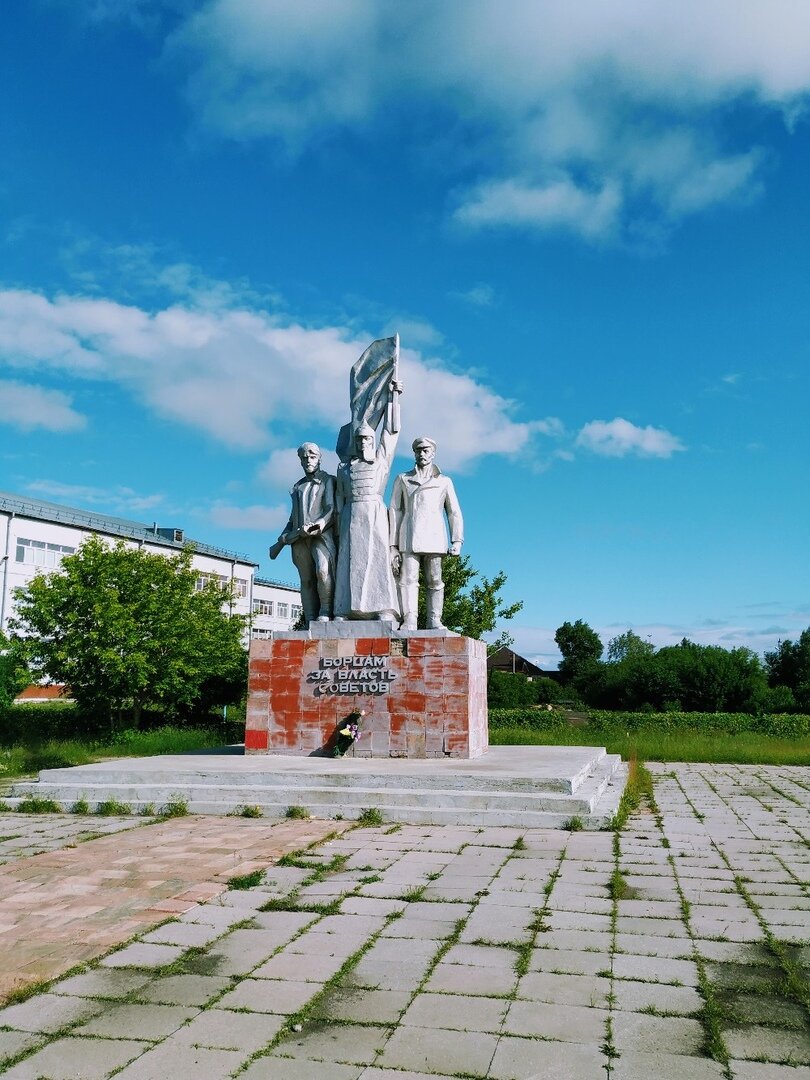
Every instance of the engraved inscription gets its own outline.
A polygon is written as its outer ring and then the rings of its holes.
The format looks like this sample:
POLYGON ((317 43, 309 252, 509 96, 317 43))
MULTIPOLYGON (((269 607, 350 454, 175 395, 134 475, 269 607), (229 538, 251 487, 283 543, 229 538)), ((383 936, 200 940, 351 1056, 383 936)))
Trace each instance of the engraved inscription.
POLYGON ((352 656, 354 657, 322 658, 319 662, 319 668, 308 673, 306 681, 313 685, 314 696, 372 694, 388 694, 391 683, 398 675, 389 668, 389 656, 352 656))

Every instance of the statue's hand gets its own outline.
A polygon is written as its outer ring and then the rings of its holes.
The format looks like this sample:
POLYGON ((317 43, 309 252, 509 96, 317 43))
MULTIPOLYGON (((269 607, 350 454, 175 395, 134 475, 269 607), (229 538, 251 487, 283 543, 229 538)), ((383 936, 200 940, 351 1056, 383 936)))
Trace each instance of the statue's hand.
POLYGON ((459 556, 461 551, 462 542, 453 542, 450 546, 449 551, 449 555, 454 556, 459 556))
POLYGON ((391 564, 394 575, 398 576, 401 568, 402 558, 400 551, 397 548, 391 547, 391 564))

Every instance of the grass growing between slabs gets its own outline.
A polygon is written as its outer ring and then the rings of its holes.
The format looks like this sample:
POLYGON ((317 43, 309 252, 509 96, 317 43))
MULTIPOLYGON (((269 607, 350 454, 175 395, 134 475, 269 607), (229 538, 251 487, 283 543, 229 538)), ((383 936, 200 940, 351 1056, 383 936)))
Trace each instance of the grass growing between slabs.
POLYGON ((785 765, 810 765, 810 737, 806 736, 790 739, 752 732, 740 732, 733 735, 703 732, 687 729, 678 732, 649 730, 625 732, 608 732, 601 726, 593 730, 586 725, 581 727, 546 731, 520 726, 490 728, 490 745, 528 745, 605 746, 609 753, 619 754, 626 760, 636 757, 647 761, 785 765))

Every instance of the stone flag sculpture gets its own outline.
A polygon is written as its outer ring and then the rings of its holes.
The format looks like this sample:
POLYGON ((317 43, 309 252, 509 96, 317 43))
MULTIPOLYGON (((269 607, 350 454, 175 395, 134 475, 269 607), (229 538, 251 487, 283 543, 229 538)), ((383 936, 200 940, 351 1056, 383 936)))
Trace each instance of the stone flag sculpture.
POLYGON ((336 450, 341 460, 336 481, 336 506, 338 521, 338 551, 334 603, 335 619, 378 619, 399 623, 399 600, 390 562, 388 517, 384 498, 399 435, 399 395, 403 391, 398 379, 399 340, 397 336, 373 342, 352 368, 350 379, 351 422, 340 429, 336 450), (375 441, 381 425, 379 444, 375 441))
POLYGON ((338 434, 336 451, 342 463, 349 461, 354 451, 354 435, 359 426, 366 424, 376 431, 384 415, 390 411, 390 431, 394 434, 399 434, 400 424, 398 393, 392 393, 391 384, 398 380, 399 346, 399 334, 392 337, 376 340, 368 347, 351 369, 350 378, 350 401, 351 419, 349 423, 342 426, 338 434))

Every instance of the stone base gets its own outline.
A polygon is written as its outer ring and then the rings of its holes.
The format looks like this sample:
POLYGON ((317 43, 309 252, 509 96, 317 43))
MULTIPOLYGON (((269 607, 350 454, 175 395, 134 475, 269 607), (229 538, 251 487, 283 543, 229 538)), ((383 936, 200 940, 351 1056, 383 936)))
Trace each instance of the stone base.
POLYGON ((347 757, 477 758, 488 749, 485 643, 443 631, 396 631, 388 623, 316 623, 312 631, 289 632, 251 641, 245 748, 247 754, 263 753, 332 756, 340 729, 351 712, 365 710, 358 739, 347 752, 347 757))
POLYGON ((224 815, 257 806, 266 818, 283 819, 291 806, 303 808, 316 818, 356 819, 368 808, 378 809, 385 821, 434 826, 506 826, 519 829, 567 828, 573 817, 586 829, 606 828, 617 811, 628 771, 619 758, 598 747, 496 746, 474 760, 341 759, 268 754, 242 755, 241 747, 138 759, 131 758, 40 772, 38 781, 16 781, 6 801, 13 808, 27 795, 53 799, 67 810, 79 799, 88 801, 92 813, 102 801, 114 800, 128 804, 134 811, 159 809, 171 801, 186 799, 190 813, 224 815))

